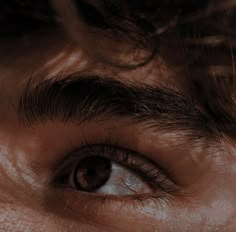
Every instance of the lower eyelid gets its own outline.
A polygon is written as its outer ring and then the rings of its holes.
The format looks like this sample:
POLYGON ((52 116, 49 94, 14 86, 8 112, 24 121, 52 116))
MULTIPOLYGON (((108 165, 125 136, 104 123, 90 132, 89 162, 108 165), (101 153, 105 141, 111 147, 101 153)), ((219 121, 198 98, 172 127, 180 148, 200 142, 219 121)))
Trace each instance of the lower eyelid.
MULTIPOLYGON (((76 191, 69 189, 57 189, 51 192, 44 204, 52 210, 51 212, 64 220, 73 221, 83 224, 83 222, 88 223, 108 226, 109 225, 113 226, 121 220, 127 221, 131 216, 137 220, 141 219, 140 224, 145 224, 146 223, 145 219, 155 219, 155 225, 164 220, 167 223, 173 212, 176 217, 176 209, 181 208, 180 211, 189 206, 182 203, 182 198, 179 198, 167 195, 139 195, 127 197, 118 197, 102 196, 84 193, 79 193, 76 191)), ((173 218, 173 221, 178 221, 178 218, 173 218)))
POLYGON ((72 189, 66 188, 62 190, 60 189, 56 189, 53 191, 51 197, 49 194, 48 200, 50 201, 49 205, 53 205, 54 210, 61 208, 58 210, 66 209, 66 211, 77 212, 81 212, 86 209, 86 214, 92 214, 98 210, 99 212, 103 209, 106 209, 106 211, 112 210, 113 212, 116 208, 118 213, 124 207, 125 211, 129 209, 133 211, 135 209, 147 207, 151 206, 155 208, 159 208, 162 204, 166 206, 173 207, 173 203, 175 199, 175 197, 169 195, 164 193, 160 195, 154 194, 141 194, 126 196, 103 195, 79 192, 72 189))

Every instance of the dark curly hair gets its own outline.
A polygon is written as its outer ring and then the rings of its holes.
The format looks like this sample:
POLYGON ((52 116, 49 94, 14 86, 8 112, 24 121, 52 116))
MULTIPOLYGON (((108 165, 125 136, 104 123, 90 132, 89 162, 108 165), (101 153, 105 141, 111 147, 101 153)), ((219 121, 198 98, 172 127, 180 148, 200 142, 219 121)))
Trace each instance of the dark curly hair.
MULTIPOLYGON (((233 131, 235 123, 235 109, 234 105, 235 95, 235 62, 236 32, 235 28, 236 16, 236 1, 232 0, 122 0, 71 0, 71 14, 64 8, 69 1, 54 0, 52 5, 48 0, 35 1, 29 0, 9 0, 0 2, 0 36, 18 36, 29 33, 37 33, 44 29, 57 25, 71 28, 76 31, 76 24, 71 23, 71 19, 83 22, 92 34, 100 35, 104 39, 111 39, 123 43, 132 44, 132 54, 139 50, 148 51, 148 55, 141 62, 122 65, 112 59, 112 64, 127 68, 141 66, 151 61, 156 56, 161 56, 166 62, 181 66, 186 73, 189 93, 194 96, 199 96, 195 98, 216 121, 228 120, 229 126, 226 130, 233 131)), ((109 63, 111 55, 105 60, 109 63)))
MULTIPOLYGON (((77 0, 75 3, 76 9, 80 18, 96 35, 101 34, 102 38, 108 37, 121 43, 130 43, 133 47, 133 53, 138 50, 144 50, 149 51, 147 57, 136 64, 131 63, 131 67, 135 68, 146 64, 156 56, 160 56, 166 62, 182 68, 185 75, 185 81, 187 84, 187 91, 210 116, 212 118, 220 124, 223 120, 228 121, 229 128, 224 128, 229 131, 234 130, 235 120, 235 68, 234 51, 236 44, 235 26, 236 18, 236 1, 232 0, 227 0, 223 1, 217 0, 151 0, 144 1, 140 0, 77 0)), ((110 52, 106 62, 112 61, 110 52)), ((128 68, 130 64, 126 62, 124 66, 128 68)), ((114 65, 120 64, 119 61, 113 62, 114 65)), ((59 10, 62 17, 64 12, 59 10)))

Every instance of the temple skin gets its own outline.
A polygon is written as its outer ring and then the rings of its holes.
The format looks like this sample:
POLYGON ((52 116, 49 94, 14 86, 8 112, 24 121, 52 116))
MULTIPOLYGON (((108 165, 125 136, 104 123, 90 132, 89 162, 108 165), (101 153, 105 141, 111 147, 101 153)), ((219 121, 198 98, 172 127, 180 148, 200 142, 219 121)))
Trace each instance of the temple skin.
POLYGON ((108 67, 92 57, 92 48, 89 55, 77 44, 61 32, 56 31, 37 36, 30 36, 16 40, 1 41, 0 46, 0 191, 0 231, 18 232, 22 231, 120 231, 205 232, 232 232, 236 230, 235 218, 236 214, 236 188, 235 184, 236 174, 235 141, 225 138, 219 139, 218 144, 224 149, 219 149, 215 146, 210 147, 194 147, 191 142, 182 143, 177 139, 183 132, 161 132, 147 130, 138 125, 129 125, 127 120, 121 119, 104 122, 89 122, 77 124, 54 121, 50 121, 29 126, 20 123, 17 110, 18 103, 23 90, 31 78, 35 78, 37 83, 40 79, 61 78, 65 75, 76 72, 82 74, 100 74, 104 76, 112 76, 124 82, 167 85, 177 89, 181 88, 181 84, 178 78, 179 70, 172 69, 158 57, 152 63, 134 70, 123 70, 116 67, 108 67), (103 201, 95 196, 89 196, 82 193, 61 188, 54 188, 51 184, 54 174, 54 164, 63 157, 62 153, 81 140, 82 134, 95 139, 104 134, 111 134, 121 139, 120 143, 137 150, 155 160, 168 167, 181 185, 181 192, 153 201, 149 199, 139 201, 118 198, 103 201))

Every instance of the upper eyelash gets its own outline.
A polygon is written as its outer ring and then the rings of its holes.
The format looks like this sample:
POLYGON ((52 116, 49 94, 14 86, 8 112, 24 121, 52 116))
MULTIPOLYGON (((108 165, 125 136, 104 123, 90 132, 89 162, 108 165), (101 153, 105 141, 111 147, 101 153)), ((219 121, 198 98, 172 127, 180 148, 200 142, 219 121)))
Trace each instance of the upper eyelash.
POLYGON ((99 152, 102 154, 109 154, 109 156, 104 155, 104 157, 112 159, 111 161, 119 163, 118 159, 117 161, 118 156, 120 160, 120 164, 124 166, 140 176, 143 180, 148 182, 152 186, 158 187, 158 188, 167 193, 175 191, 177 186, 175 182, 169 178, 169 176, 154 162, 143 155, 135 151, 125 148, 121 147, 116 139, 109 137, 101 138, 100 137, 99 141, 93 144, 90 143, 84 138, 79 148, 70 153, 64 161, 65 165, 59 170, 66 170, 66 167, 68 167, 68 163, 71 163, 75 158, 78 162, 78 152, 84 149, 86 149, 91 155, 94 151, 94 149, 99 147, 99 152), (139 161, 143 159, 143 163, 141 162, 133 164, 130 158, 130 153, 137 157, 136 161, 139 160, 139 161), (144 165, 148 163, 149 167, 148 167, 144 165), (154 167, 150 168, 151 164, 154 167))

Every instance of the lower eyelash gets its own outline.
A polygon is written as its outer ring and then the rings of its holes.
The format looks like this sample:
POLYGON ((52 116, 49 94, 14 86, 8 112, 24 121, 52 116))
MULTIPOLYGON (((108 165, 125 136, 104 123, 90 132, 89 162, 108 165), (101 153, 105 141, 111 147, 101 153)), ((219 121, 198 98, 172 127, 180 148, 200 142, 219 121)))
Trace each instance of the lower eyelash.
POLYGON ((132 171, 138 175, 152 188, 154 192, 170 193, 177 190, 176 184, 168 178, 157 164, 150 160, 146 157, 136 152, 119 146, 116 140, 112 139, 110 137, 103 139, 99 139, 99 142, 92 144, 85 140, 83 144, 76 150, 70 154, 64 162, 64 167, 60 170, 65 175, 60 175, 61 178, 57 178, 57 182, 61 179, 65 179, 63 180, 69 179, 70 174, 70 170, 75 169, 71 167, 77 163, 85 157, 92 156, 97 156, 97 154, 121 165, 132 171))
POLYGON ((172 195, 165 193, 159 194, 140 194, 132 195, 124 196, 126 195, 121 196, 109 195, 92 193, 80 192, 80 195, 76 190, 70 189, 63 189, 64 193, 69 197, 66 201, 66 208, 76 208, 80 209, 83 208, 83 205, 86 204, 86 209, 91 208, 94 212, 96 207, 98 209, 106 208, 111 205, 113 206, 119 206, 119 210, 124 207, 132 207, 134 210, 140 207, 144 208, 145 207, 153 207, 157 208, 156 205, 160 207, 165 206, 173 207, 173 204, 175 196, 170 196, 172 195))

